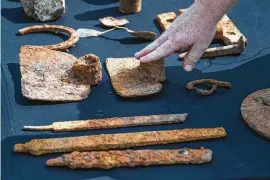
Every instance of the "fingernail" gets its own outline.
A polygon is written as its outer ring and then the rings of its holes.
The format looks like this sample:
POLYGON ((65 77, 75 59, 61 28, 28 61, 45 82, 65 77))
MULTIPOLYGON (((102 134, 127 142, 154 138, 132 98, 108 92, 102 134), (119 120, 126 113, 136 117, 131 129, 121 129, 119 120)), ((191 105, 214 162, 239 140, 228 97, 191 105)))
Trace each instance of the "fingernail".
POLYGON ((136 54, 135 52, 135 57, 138 57, 139 53, 138 51, 136 54))
POLYGON ((188 64, 189 65, 187 65, 184 67, 186 71, 190 72, 193 68, 193 66, 188 64))

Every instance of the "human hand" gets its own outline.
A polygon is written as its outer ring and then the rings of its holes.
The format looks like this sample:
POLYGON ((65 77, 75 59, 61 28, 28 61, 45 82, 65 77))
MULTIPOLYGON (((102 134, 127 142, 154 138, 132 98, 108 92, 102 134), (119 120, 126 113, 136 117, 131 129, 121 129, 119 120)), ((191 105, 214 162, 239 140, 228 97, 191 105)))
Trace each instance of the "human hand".
POLYGON ((152 43, 140 51, 135 54, 135 57, 141 61, 142 63, 146 63, 164 58, 175 52, 183 52, 187 51, 184 61, 183 66, 185 71, 191 71, 194 67, 196 63, 211 43, 214 37, 216 30, 216 24, 218 20, 214 20, 214 15, 208 12, 210 10, 199 4, 194 3, 191 7, 185 10, 172 24, 161 36, 152 43))

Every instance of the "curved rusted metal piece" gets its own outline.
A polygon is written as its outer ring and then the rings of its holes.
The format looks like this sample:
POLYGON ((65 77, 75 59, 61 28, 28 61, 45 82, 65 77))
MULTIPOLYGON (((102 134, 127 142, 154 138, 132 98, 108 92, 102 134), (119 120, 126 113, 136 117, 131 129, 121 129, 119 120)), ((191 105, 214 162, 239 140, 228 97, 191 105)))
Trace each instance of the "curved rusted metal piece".
POLYGON ((188 90, 194 90, 198 92, 200 94, 204 96, 208 96, 214 93, 214 90, 215 92, 217 88, 231 88, 231 83, 223 81, 219 81, 212 79, 200 79, 202 80, 197 80, 189 82, 186 86, 188 90), (209 90, 198 88, 194 86, 199 84, 203 84, 210 85, 211 87, 211 89, 209 90))
POLYGON ((68 33, 70 36, 71 37, 67 40, 63 42, 57 44, 41 46, 52 50, 65 50, 75 46, 74 45, 79 41, 79 36, 77 32, 73 29, 69 27, 56 25, 33 25, 35 26, 31 26, 20 29, 19 32, 22 35, 32 33, 48 31, 56 33, 56 34, 60 32, 68 33))

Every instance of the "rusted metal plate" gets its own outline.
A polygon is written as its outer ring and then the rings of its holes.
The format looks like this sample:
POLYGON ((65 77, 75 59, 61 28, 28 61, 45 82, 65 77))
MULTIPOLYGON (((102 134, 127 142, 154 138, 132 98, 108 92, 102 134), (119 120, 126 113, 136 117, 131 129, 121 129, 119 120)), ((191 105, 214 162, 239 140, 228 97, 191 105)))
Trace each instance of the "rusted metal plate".
POLYGON ((60 101, 62 102, 79 101, 86 99, 90 93, 90 84, 88 84, 82 79, 75 76, 72 70, 74 63, 79 60, 70 54, 58 51, 48 49, 43 47, 31 46, 23 46, 20 51, 20 57, 21 83, 22 92, 23 96, 27 98, 32 100, 51 101, 55 102, 60 101))
POLYGON ((245 98, 241 106, 241 110, 242 116, 244 120, 249 126, 251 128, 257 132, 261 135, 269 139, 270 141, 270 88, 266 89, 265 89, 257 91, 251 94, 245 98))
POLYGON ((155 62, 141 64, 136 58, 131 57, 129 58, 107 58, 106 63, 106 67, 108 71, 113 87, 117 94, 123 97, 131 97, 146 96, 158 93, 162 88, 161 82, 166 80, 165 71, 164 60, 155 61, 155 62))

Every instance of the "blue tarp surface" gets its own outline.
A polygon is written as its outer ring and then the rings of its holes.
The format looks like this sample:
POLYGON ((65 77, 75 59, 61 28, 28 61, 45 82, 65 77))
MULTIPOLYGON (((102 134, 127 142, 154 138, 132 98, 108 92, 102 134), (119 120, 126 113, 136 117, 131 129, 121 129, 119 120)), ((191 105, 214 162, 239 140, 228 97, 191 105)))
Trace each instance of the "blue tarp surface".
MULTIPOLYGON (((93 88, 90 97, 82 102, 57 104, 31 101, 24 98, 21 93, 19 64, 19 48, 24 45, 39 45, 56 43, 68 38, 66 35, 56 35, 44 33, 20 36, 16 35, 18 29, 35 24, 43 24, 30 19, 24 15, 21 3, 17 0, 2 0, 1 18, 2 22, 1 49, 2 117, 1 131, 2 139, 2 179, 7 180, 51 179, 80 180, 97 180, 154 179, 158 180, 169 179, 209 180, 214 179, 247 179, 270 178, 270 142, 253 131, 242 120, 240 109, 241 103, 246 96, 257 90, 270 87, 270 5, 269 1, 261 0, 254 1, 250 0, 241 1, 227 14, 248 39, 248 45, 245 52, 240 56, 201 60, 193 72, 187 73, 183 71, 177 53, 166 58, 166 72, 167 80, 161 93, 151 97, 128 100, 118 97, 113 90, 107 74, 104 69, 102 82, 97 86, 93 88), (228 136, 224 139, 148 147, 142 148, 198 148, 202 146, 213 150, 213 162, 203 165, 181 165, 114 169, 110 170, 75 170, 56 168, 45 168, 46 160, 60 155, 50 155, 38 157, 13 153, 13 144, 20 142, 25 142, 34 138, 58 137, 110 133, 130 132, 184 128, 219 127, 225 127, 228 136), (61 121, 110 117, 158 114, 166 114, 168 113, 189 113, 188 120, 182 124, 100 130, 66 133, 36 132, 26 132, 21 130, 24 125, 46 125, 56 121, 61 121), (185 87, 186 82, 202 78, 212 78, 232 82, 232 90, 221 90, 213 96, 203 98, 194 92, 186 92, 185 87)), ((176 12, 180 8, 186 8, 193 2, 189 0, 144 0, 142 10, 139 14, 126 15, 119 12, 117 0, 67 0, 67 13, 58 20, 47 24, 65 25, 74 28, 90 28, 102 30, 97 18, 109 16, 129 18, 130 23, 126 26, 135 30, 149 30, 161 34, 160 29, 154 20, 157 14, 172 11, 176 12)), ((148 44, 129 36, 125 31, 120 30, 109 33, 105 37, 81 39, 77 45, 69 52, 74 56, 79 57, 87 53, 93 53, 99 56, 103 63, 107 57, 129 57, 148 44)))

